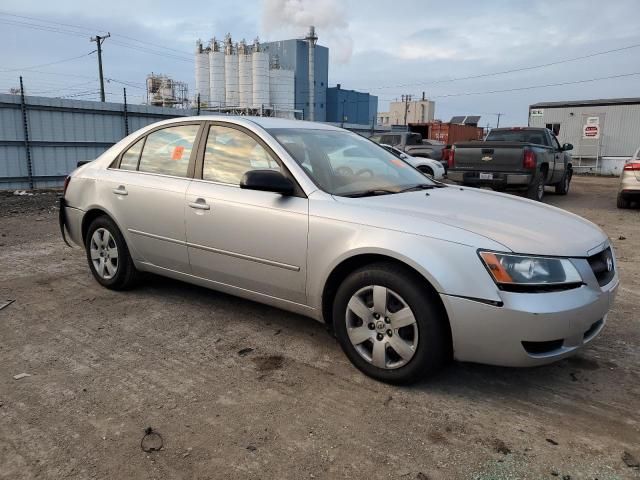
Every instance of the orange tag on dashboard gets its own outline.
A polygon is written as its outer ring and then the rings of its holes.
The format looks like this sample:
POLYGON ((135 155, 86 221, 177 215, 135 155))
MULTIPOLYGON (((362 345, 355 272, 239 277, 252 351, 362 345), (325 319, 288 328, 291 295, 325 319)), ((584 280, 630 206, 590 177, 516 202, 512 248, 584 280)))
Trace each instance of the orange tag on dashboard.
POLYGON ((172 160, 181 160, 184 152, 184 146, 175 146, 172 155, 172 160))
POLYGON ((404 162, 401 160, 395 158, 391 160, 392 163, 400 167, 404 167, 406 166, 405 162, 404 162))

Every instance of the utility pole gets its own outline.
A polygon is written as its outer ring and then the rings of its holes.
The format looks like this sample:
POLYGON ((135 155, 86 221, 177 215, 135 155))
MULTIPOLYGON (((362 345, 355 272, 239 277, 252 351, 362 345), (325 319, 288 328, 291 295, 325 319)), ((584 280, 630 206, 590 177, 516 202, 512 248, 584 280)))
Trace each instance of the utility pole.
POLYGON ((411 100, 411 95, 409 94, 405 95, 403 95, 403 99, 405 103, 404 121, 404 125, 406 126, 408 125, 407 120, 407 116, 409 107, 409 103, 411 100))
POLYGON ((497 117, 497 123, 496 128, 499 128, 500 118, 503 114, 504 113, 496 113, 497 117))
POLYGON ((105 36, 101 36, 97 35, 89 40, 97 43, 98 64, 99 68, 100 90, 100 94, 101 102, 105 102, 104 82, 102 62, 102 50, 101 46, 105 39, 110 37, 110 32, 105 36))

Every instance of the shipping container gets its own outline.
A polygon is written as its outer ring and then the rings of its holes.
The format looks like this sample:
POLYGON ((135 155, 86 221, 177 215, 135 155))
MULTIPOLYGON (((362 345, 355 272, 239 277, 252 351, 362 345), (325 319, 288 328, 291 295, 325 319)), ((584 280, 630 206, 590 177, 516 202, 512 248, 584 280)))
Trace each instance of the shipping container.
POLYGON ((415 132, 422 134, 423 138, 435 140, 448 144, 452 144, 457 142, 473 140, 482 140, 483 136, 483 129, 475 126, 436 122, 431 123, 413 124, 409 123, 409 130, 415 132))

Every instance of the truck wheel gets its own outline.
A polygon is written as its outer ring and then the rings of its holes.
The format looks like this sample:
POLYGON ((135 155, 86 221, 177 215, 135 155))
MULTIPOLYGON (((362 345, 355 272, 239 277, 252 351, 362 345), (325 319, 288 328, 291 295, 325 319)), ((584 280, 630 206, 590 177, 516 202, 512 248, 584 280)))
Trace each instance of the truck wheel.
POLYGON ((570 184, 571 176, 568 171, 565 171, 565 172, 562 179, 555 187, 555 193, 559 195, 567 195, 569 188, 570 184))
POLYGON ((541 172, 537 172, 535 177, 533 181, 530 185, 527 190, 527 198, 538 201, 542 201, 544 197, 544 193, 545 181, 543 174, 541 172))
POLYGON ((395 384, 411 383, 437 371, 447 359, 450 351, 450 340, 447 333, 448 323, 445 313, 432 296, 421 284, 424 280, 400 266, 387 263, 376 263, 361 268, 351 273, 341 284, 334 299, 333 310, 333 323, 337 338, 345 354, 354 365, 365 374, 380 381, 395 384))
POLYGON ((626 209, 630 207, 630 203, 631 203, 629 200, 624 198, 620 192, 617 197, 617 208, 624 209, 626 209))

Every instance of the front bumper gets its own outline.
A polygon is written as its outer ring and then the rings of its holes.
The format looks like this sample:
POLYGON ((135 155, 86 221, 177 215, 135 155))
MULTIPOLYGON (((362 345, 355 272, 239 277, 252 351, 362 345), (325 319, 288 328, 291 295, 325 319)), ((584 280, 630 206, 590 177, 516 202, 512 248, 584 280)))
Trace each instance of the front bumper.
POLYGON ((526 187, 531 181, 532 175, 528 173, 489 172, 494 177, 491 179, 480 179, 480 171, 471 171, 455 170, 449 169, 448 174, 448 179, 459 183, 463 183, 468 185, 498 187, 506 188, 511 187, 526 187))
POLYGON ((441 297, 449 316, 452 332, 454 355, 456 360, 504 366, 523 367, 547 364, 570 355, 597 337, 604 327, 608 312, 614 300, 619 281, 617 273, 607 285, 600 287, 594 277, 580 288, 565 291, 527 294, 500 291, 503 306, 496 306, 470 299, 442 294, 441 297))

